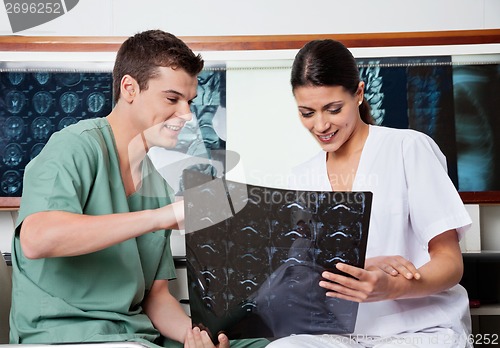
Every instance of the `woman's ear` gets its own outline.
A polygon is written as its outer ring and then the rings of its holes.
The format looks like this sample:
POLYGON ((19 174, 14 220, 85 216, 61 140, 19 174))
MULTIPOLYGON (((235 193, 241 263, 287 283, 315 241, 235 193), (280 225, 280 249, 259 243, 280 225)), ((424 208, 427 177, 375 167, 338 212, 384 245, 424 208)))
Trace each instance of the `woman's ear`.
POLYGON ((123 99, 129 103, 131 103, 139 91, 139 88, 137 83, 136 80, 129 75, 124 75, 121 81, 120 86, 120 90, 121 96, 123 99))
POLYGON ((356 92, 356 96, 359 97, 359 101, 362 102, 364 97, 364 91, 365 85, 364 81, 360 81, 358 85, 358 87, 356 92))

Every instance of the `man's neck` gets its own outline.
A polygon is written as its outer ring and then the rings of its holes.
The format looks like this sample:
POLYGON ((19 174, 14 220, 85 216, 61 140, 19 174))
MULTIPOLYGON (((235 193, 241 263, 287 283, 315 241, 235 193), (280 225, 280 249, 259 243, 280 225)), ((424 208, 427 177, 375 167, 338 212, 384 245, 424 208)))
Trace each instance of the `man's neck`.
POLYGON ((132 123, 127 120, 128 115, 115 108, 107 117, 111 127, 115 141, 120 165, 121 174, 127 193, 132 193, 139 187, 142 175, 142 163, 146 155, 148 150, 146 142, 142 133, 132 128, 132 123))

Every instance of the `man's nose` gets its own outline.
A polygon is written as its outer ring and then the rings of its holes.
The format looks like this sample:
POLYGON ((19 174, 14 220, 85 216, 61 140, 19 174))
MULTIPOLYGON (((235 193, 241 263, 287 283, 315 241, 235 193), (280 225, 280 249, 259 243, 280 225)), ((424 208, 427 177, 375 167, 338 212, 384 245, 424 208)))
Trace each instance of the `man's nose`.
POLYGON ((187 106, 183 106, 178 112, 177 116, 181 118, 186 122, 188 122, 192 120, 193 116, 193 114, 189 105, 188 103, 187 106))

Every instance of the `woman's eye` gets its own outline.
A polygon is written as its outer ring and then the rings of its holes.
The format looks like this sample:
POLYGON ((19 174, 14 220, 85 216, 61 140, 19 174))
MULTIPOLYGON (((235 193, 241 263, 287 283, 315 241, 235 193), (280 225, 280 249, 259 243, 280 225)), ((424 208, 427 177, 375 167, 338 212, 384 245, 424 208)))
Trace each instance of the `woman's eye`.
POLYGON ((312 116, 314 113, 312 112, 300 112, 302 117, 303 117, 307 118, 312 116))
POLYGON ((339 109, 330 109, 329 108, 328 113, 333 114, 337 114, 341 112, 342 108, 337 108, 339 109))
POLYGON ((175 98, 167 98, 169 102, 174 103, 178 102, 177 101, 177 99, 175 98))

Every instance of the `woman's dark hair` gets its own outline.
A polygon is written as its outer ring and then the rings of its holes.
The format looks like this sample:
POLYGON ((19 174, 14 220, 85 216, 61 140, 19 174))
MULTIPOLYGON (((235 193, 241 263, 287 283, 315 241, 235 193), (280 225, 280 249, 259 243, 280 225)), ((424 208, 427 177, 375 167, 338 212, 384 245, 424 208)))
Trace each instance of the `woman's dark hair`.
POLYGON ((113 92, 114 102, 116 103, 120 96, 120 85, 122 77, 128 74, 136 80, 141 90, 147 90, 149 80, 158 74, 158 67, 170 67, 174 69, 182 69, 192 76, 196 76, 203 68, 204 62, 200 55, 195 55, 191 49, 181 40, 172 34, 159 30, 149 30, 137 34, 127 39, 121 46, 117 54, 113 71, 113 92))
MULTIPOLYGON (((351 52, 340 42, 330 39, 311 41, 302 47, 297 54, 293 63, 291 75, 291 83, 293 92, 297 87, 312 86, 341 86, 354 95, 357 92, 360 79, 359 71, 355 60, 351 52)), ((359 108, 361 118, 366 124, 374 124, 370 107, 365 98, 359 108)))

